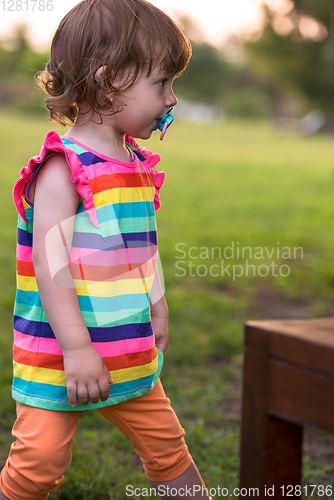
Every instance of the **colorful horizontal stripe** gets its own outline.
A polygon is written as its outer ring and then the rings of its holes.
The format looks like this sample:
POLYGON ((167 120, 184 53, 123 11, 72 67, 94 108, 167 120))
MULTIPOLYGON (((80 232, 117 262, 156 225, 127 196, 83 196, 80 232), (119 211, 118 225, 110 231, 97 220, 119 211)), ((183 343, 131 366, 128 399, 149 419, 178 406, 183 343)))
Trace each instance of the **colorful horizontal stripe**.
MULTIPOLYGON (((77 293, 80 310, 91 337, 92 344, 102 357, 113 379, 108 400, 97 404, 77 405, 74 410, 104 407, 144 394, 154 386, 162 366, 162 354, 156 347, 150 319, 149 295, 155 273, 157 254, 157 240, 154 201, 155 190, 153 173, 140 152, 131 163, 115 161, 86 149, 65 137, 59 144, 59 150, 70 150, 76 154, 77 160, 73 163, 73 156, 65 154, 71 169, 75 169, 75 178, 79 180, 77 189, 81 195, 90 192, 90 199, 82 198, 75 218, 68 265, 55 267, 50 267, 55 284, 61 285, 63 266, 68 266, 67 272, 77 293), (89 211, 96 212, 97 224, 93 223, 95 219, 89 211), (87 212, 84 207, 84 203, 91 207, 87 212), (78 175, 78 161, 81 170, 78 175)), ((33 178, 33 170, 21 190, 27 224, 19 214, 17 237, 17 289, 14 312, 14 361, 13 398, 20 402, 43 408, 74 411, 68 402, 63 357, 61 349, 44 312, 35 276, 32 254, 33 242, 33 206, 28 203, 24 193, 25 188, 33 178)), ((62 241, 67 222, 53 229, 47 241, 62 241)))
MULTIPOLYGON (((14 344, 13 353, 14 359, 14 363, 21 366, 21 370, 25 369, 29 367, 34 368, 41 368, 64 371, 63 356, 61 355, 52 354, 26 350, 19 347, 14 344)), ((141 367, 142 370, 148 370, 148 366, 153 362, 156 357, 156 351, 153 347, 151 350, 145 351, 138 353, 130 353, 117 356, 104 356, 104 361, 109 371, 115 373, 121 370, 129 370, 128 366, 135 367, 141 367)))
MULTIPOLYGON (((110 342, 93 342, 94 347, 100 355, 109 357, 113 356, 117 356, 130 353, 136 353, 152 349, 154 345, 154 340, 152 336, 145 337, 121 340, 110 342)), ((48 354, 62 355, 61 349, 56 339, 54 338, 49 338, 37 337, 14 330, 14 346, 33 352, 50 353, 48 354)))
MULTIPOLYGON (((94 281, 85 280, 85 286, 84 288, 82 280, 74 280, 74 286, 76 289, 78 295, 93 295, 88 291, 94 288, 94 296, 104 296, 111 297, 117 294, 127 294, 130 290, 135 293, 139 293, 143 291, 143 282, 142 278, 130 281, 126 276, 121 280, 117 280, 115 277, 115 288, 111 289, 109 281, 101 283, 99 287, 95 287, 96 282, 94 281)), ((17 275, 17 286, 18 290, 36 292, 38 291, 37 285, 35 277, 28 277, 17 275)), ((153 281, 153 276, 145 278, 145 282, 150 288, 153 281)))
POLYGON ((98 193, 104 191, 112 189, 129 188, 134 188, 145 187, 152 188, 154 184, 153 174, 148 176, 144 176, 140 173, 126 174, 119 173, 110 175, 106 174, 97 177, 90 181, 90 184, 94 193, 98 193))

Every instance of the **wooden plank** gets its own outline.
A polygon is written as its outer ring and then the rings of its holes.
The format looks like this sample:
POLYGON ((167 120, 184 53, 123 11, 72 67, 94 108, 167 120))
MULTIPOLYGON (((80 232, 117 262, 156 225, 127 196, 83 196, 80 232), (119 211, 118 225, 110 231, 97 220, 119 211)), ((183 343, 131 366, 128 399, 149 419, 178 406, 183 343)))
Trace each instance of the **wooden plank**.
POLYGON ((302 424, 306 424, 317 427, 325 432, 334 433, 334 377, 320 375, 319 373, 297 367, 281 361, 271 359, 269 371, 269 385, 270 389, 268 397, 268 412, 271 414, 291 422, 302 424))
POLYGON ((297 365, 320 371, 334 376, 334 318, 326 319, 323 322, 322 318, 315 320, 268 321, 248 322, 246 328, 247 335, 246 344, 251 347, 260 349, 268 353, 268 355, 288 361, 297 365))
POLYGON ((314 341, 314 331, 318 332, 317 333, 316 343, 322 343, 326 346, 334 346, 334 317, 332 318, 320 318, 304 320, 271 320, 251 321, 247 321, 246 326, 251 328, 255 328, 259 330, 268 331, 274 333, 284 333, 290 336, 295 336, 299 338, 309 339, 310 341, 314 341))
POLYGON ((319 374, 334 376, 334 344, 327 346, 317 343, 318 339, 318 331, 314 331, 314 339, 312 343, 310 339, 305 341, 303 339, 291 338, 284 334, 280 334, 274 333, 270 334, 270 341, 268 347, 268 354, 273 357, 289 362, 297 366, 319 372, 319 374))

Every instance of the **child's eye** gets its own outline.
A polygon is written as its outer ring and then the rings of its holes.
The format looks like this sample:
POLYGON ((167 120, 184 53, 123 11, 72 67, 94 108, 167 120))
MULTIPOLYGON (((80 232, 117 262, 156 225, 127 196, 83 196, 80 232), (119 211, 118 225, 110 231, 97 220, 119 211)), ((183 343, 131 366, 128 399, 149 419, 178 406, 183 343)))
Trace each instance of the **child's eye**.
POLYGON ((164 79, 160 81, 159 84, 161 87, 164 87, 166 82, 167 82, 167 79, 164 79))

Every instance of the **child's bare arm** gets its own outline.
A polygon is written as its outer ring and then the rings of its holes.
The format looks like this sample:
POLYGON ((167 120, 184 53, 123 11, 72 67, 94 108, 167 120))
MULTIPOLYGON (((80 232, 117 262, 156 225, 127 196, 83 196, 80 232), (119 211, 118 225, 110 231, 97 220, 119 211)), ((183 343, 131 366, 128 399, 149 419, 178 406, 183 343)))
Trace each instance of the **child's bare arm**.
MULTIPOLYGON (((89 333, 83 319, 74 287, 64 287, 55 285, 51 277, 46 250, 45 237, 49 230, 76 214, 79 202, 79 197, 75 185, 71 180, 71 172, 65 159, 59 155, 49 159, 38 174, 36 185, 34 203, 33 248, 33 261, 36 278, 43 308, 63 353, 68 396, 71 406, 76 406, 76 393, 81 404, 87 404, 88 399, 94 403, 108 398, 109 392, 109 385, 112 380, 102 358, 92 345, 89 333)), ((57 249, 53 247, 53 252, 57 259, 57 249)))

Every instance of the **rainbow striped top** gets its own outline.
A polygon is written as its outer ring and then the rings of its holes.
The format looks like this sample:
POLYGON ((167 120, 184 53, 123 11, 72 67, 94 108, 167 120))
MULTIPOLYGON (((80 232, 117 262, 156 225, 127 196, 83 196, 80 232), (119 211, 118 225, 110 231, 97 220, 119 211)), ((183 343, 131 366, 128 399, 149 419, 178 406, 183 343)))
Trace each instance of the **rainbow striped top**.
POLYGON ((68 137, 61 137, 54 131, 49 131, 46 136, 39 156, 31 158, 14 187, 14 201, 18 211, 17 262, 17 289, 14 311, 13 383, 12 388, 13 398, 21 403, 45 409, 75 411, 100 408, 121 402, 147 393, 154 387, 162 367, 163 355, 156 347, 150 319, 149 295, 156 267, 157 243, 155 211, 160 206, 159 191, 164 181, 164 172, 158 172, 155 167, 161 158, 146 148, 140 148, 130 136, 125 138, 132 153, 132 162, 118 161, 98 153, 68 137), (101 354, 114 382, 110 387, 109 400, 70 407, 68 400, 62 352, 43 310, 36 281, 32 259, 33 237, 33 196, 34 182, 38 172, 48 158, 56 154, 64 154, 71 171, 71 179, 75 184, 81 200, 73 221, 65 221, 48 232, 45 247, 52 253, 53 246, 60 241, 66 257, 62 267, 53 267, 49 260, 50 273, 61 294, 62 285, 75 287, 81 312, 95 348, 101 354), (72 223, 70 244, 66 233, 68 222, 72 223), (67 275, 71 278, 66 285, 63 277, 67 275))

